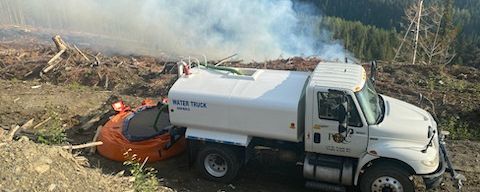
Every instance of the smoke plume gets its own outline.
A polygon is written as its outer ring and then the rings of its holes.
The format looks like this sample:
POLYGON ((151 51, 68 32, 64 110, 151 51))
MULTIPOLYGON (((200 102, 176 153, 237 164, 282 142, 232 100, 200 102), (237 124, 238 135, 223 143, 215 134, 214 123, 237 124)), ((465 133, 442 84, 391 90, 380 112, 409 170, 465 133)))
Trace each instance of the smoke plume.
POLYGON ((341 44, 332 40, 329 32, 321 27, 321 18, 316 10, 311 6, 288 0, 234 0, 230 1, 220 0, 185 0, 181 1, 161 0, 0 0, 0 24, 28 26, 48 29, 56 33, 71 32, 93 34, 89 39, 90 43, 99 43, 102 38, 109 39, 114 51, 126 53, 147 53, 152 55, 169 54, 179 56, 198 56, 205 55, 211 58, 219 58, 238 53, 240 58, 257 60, 274 59, 280 57, 317 55, 325 59, 343 59, 346 54, 341 44))

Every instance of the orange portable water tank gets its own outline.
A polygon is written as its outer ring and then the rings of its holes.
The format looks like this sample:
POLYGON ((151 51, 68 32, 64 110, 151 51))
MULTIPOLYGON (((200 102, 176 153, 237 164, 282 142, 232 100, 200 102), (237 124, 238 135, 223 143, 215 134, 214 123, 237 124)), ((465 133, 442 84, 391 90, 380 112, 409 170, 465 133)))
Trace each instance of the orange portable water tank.
MULTIPOLYGON (((167 131, 162 132, 158 135, 148 139, 133 141, 127 139, 124 134, 124 128, 129 125, 126 121, 137 113, 145 112, 141 107, 140 107, 132 111, 121 111, 110 119, 102 128, 99 134, 98 140, 103 142, 103 145, 97 146, 98 153, 109 159, 117 161, 126 161, 128 157, 124 154, 131 148, 130 155, 136 154, 141 161, 148 157, 147 162, 153 162, 166 159, 181 153, 186 149, 186 141, 183 135, 174 137, 167 131), (176 138, 174 143, 170 143, 172 138, 176 138)), ((151 102, 145 103, 144 101, 143 109, 146 107, 152 107, 151 102)), ((147 121, 154 122, 154 118, 147 121)))

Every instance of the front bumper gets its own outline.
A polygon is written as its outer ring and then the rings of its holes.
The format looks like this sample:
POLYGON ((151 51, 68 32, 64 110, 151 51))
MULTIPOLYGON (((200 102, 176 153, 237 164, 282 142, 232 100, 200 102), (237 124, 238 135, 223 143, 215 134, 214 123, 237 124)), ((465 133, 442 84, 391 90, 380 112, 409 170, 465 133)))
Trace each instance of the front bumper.
POLYGON ((439 166, 436 171, 430 174, 426 175, 422 175, 423 180, 427 190, 430 189, 435 188, 439 186, 443 180, 443 174, 445 173, 447 165, 446 161, 446 157, 447 158, 443 152, 443 150, 440 150, 440 162, 439 166))
POLYGON ((462 186, 463 186, 462 182, 467 180, 466 179, 462 174, 457 173, 452 164, 449 158, 447 150, 446 151, 445 136, 442 134, 439 135, 439 139, 440 151, 439 149, 440 157, 440 164, 436 171, 430 174, 426 175, 422 175, 427 190, 430 189, 435 188, 439 186, 443 180, 443 175, 445 172, 449 172, 453 179, 456 183, 458 191, 460 191, 462 186))

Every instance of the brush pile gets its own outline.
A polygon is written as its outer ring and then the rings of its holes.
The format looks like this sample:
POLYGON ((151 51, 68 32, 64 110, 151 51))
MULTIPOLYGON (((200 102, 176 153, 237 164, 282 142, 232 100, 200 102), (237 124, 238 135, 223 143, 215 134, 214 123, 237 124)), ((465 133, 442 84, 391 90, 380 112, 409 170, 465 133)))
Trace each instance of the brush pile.
POLYGON ((119 91, 127 94, 146 95, 150 96, 155 95, 165 95, 168 85, 175 76, 173 70, 164 70, 164 66, 171 66, 172 62, 162 61, 154 57, 140 56, 109 56, 87 49, 80 49, 76 45, 67 43, 58 35, 52 38, 56 48, 42 44, 36 42, 28 45, 18 43, 14 41, 0 45, 0 78, 5 79, 31 80, 38 79, 55 84, 76 84, 97 87, 107 90, 119 91))

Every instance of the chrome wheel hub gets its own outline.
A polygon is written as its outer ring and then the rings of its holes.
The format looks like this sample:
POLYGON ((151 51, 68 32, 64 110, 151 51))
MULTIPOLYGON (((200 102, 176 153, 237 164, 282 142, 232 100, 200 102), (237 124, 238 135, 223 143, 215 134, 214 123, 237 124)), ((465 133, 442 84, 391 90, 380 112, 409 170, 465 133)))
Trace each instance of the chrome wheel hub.
POLYGON ((396 179, 392 177, 386 176, 378 178, 372 183, 371 190, 373 192, 403 192, 403 187, 401 183, 396 179))
POLYGON ((222 177, 225 175, 226 175, 228 168, 226 161, 224 158, 217 154, 208 154, 204 160, 204 166, 207 172, 211 175, 215 177, 222 177))

